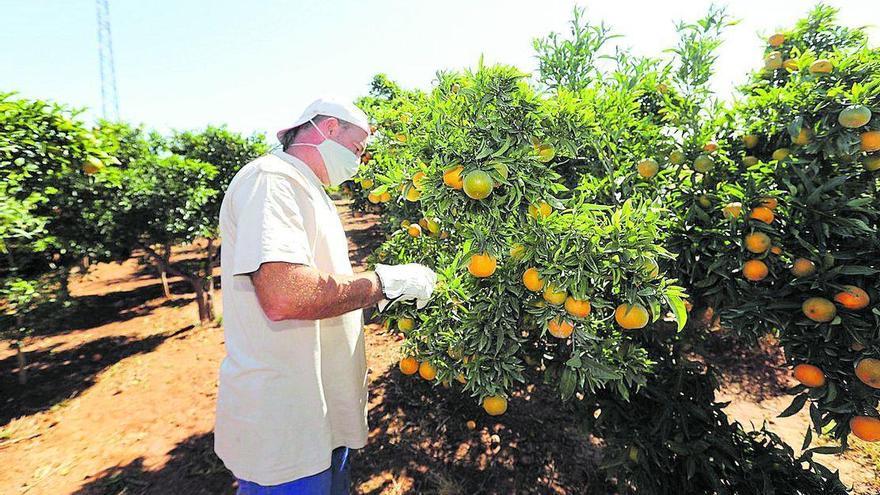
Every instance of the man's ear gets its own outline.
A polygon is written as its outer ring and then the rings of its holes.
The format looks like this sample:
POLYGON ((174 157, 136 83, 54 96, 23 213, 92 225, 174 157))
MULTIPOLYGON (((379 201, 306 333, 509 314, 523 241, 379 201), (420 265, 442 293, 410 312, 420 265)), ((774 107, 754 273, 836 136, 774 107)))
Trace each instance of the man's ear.
POLYGON ((340 130, 340 124, 338 118, 330 117, 324 120, 325 124, 326 134, 328 137, 335 136, 340 130))

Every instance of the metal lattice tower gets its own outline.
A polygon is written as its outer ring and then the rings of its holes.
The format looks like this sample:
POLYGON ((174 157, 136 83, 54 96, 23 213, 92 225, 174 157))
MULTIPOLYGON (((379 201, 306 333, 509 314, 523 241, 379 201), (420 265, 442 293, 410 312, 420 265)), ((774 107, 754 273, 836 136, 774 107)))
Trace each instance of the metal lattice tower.
POLYGON ((100 72, 101 80, 102 112, 102 117, 107 120, 119 121, 119 110, 111 32, 108 0, 96 0, 100 72))

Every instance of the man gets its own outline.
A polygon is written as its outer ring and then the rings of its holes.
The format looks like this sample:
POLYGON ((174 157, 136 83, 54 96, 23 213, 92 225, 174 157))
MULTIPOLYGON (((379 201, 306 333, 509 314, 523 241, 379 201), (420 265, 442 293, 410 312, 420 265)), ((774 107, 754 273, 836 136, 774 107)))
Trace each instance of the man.
POLYGON ((416 300, 421 307, 431 296, 437 276, 423 265, 377 266, 376 271, 354 275, 349 261, 347 240, 335 206, 321 185, 338 185, 354 176, 370 132, 366 116, 353 105, 317 99, 290 128, 277 132, 283 148, 243 166, 230 183, 221 206, 223 317, 227 355, 221 365, 215 432, 215 451, 239 481, 239 494, 348 494, 348 450, 364 447, 367 439, 367 376, 361 308, 391 300, 416 300))

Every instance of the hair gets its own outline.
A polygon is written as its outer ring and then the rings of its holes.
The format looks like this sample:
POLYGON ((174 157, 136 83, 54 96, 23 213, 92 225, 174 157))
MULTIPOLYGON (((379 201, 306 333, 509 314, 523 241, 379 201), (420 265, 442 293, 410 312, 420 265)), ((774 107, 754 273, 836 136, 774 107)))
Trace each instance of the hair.
MULTIPOLYGON (((304 128, 308 122, 299 126, 289 129, 282 135, 280 140, 282 148, 282 150, 286 150, 291 145, 295 142, 297 136, 300 130, 304 128)), ((336 118, 323 115, 317 115, 311 120, 315 125, 329 118, 336 118)), ((350 128, 353 124, 341 119, 337 119, 341 126, 345 128, 350 128)))

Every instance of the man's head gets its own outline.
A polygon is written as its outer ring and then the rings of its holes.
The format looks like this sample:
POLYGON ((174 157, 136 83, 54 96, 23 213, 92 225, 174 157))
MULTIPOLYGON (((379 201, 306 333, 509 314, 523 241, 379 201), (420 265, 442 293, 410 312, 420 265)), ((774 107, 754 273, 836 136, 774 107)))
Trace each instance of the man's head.
POLYGON ((351 151, 358 157, 362 155, 365 149, 368 133, 358 126, 347 121, 334 117, 323 115, 317 115, 304 124, 287 130, 279 137, 283 150, 288 150, 292 144, 320 144, 326 138, 336 141, 351 151))

